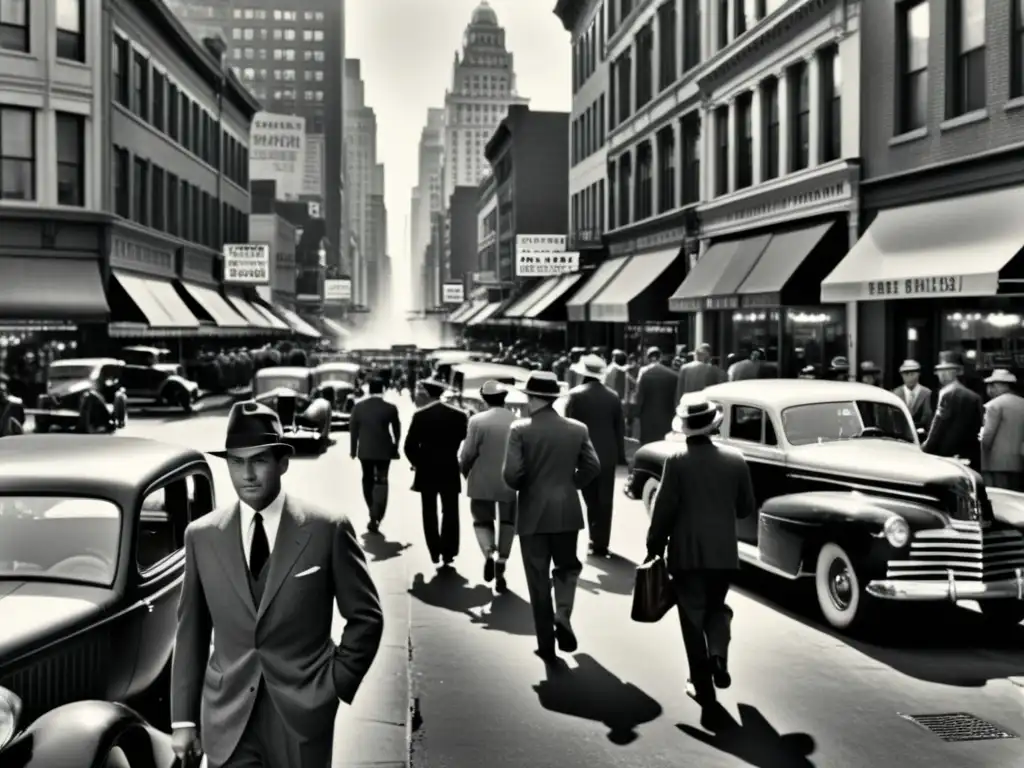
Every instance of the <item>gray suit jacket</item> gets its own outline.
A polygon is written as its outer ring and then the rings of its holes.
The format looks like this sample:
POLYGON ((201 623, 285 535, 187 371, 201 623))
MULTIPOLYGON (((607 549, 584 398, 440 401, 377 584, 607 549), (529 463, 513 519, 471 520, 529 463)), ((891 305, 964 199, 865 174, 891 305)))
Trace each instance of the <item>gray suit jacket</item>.
POLYGON ((506 485, 502 475, 503 465, 510 427, 517 417, 505 407, 493 407, 475 415, 469 419, 466 437, 460 449, 459 460, 461 471, 467 479, 466 494, 471 499, 486 501, 515 502, 515 492, 506 485))
POLYGON ((518 509, 517 532, 521 535, 545 534, 577 531, 585 527, 578 491, 594 481, 600 473, 601 465, 584 425, 577 421, 563 417, 549 407, 514 422, 510 430, 503 471, 505 483, 518 492, 518 509))
POLYGON ((242 545, 238 502, 191 522, 185 533, 185 575, 180 598, 171 676, 171 721, 199 723, 203 749, 212 764, 225 763, 237 745, 256 701, 252 692, 261 679, 286 725, 300 738, 314 739, 332 731, 339 700, 350 704, 375 657, 383 633, 383 617, 378 596, 352 525, 344 515, 327 511, 289 496, 286 500, 271 558, 262 604, 255 606, 249 586, 242 545), (334 601, 346 623, 340 644, 331 641, 334 601), (212 655, 209 650, 212 634, 216 636, 212 655))
POLYGON ((985 404, 983 425, 980 436, 982 453, 981 458, 981 469, 990 472, 1021 472, 1024 468, 1021 452, 1024 447, 1024 398, 1014 393, 1005 393, 994 398, 985 404))
MULTIPOLYGON (((915 390, 912 401, 908 406, 916 428, 926 430, 930 427, 934 415, 931 402, 932 390, 919 384, 915 390)), ((900 399, 906 402, 906 389, 903 384, 892 390, 900 399)))
POLYGON ((705 387, 724 382, 727 378, 725 371, 714 365, 694 360, 683 365, 678 372, 675 396, 677 405, 680 398, 685 394, 702 391, 705 387))

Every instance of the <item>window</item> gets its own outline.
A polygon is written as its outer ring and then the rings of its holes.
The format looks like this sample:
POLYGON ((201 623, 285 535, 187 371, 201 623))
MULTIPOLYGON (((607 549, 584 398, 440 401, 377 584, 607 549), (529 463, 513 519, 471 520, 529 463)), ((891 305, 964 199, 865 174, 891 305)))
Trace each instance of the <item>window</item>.
POLYGON ((130 87, 129 70, 130 46, 125 38, 115 35, 113 40, 111 56, 112 83, 114 99, 118 103, 126 107, 130 107, 130 87))
POLYGON ((780 161, 780 115, 778 81, 771 77, 763 83, 762 97, 764 126, 763 141, 763 172, 762 177, 765 181, 778 177, 780 161))
POLYGON ((133 166, 134 171, 133 180, 133 189, 134 211, 133 220, 142 225, 148 225, 150 220, 149 165, 144 159, 135 158, 133 166))
POLYGON ((683 0, 683 16, 682 23, 683 45, 683 71, 688 71, 698 65, 701 60, 701 27, 700 0, 683 0))
POLYGON ((668 127, 657 134, 659 173, 659 204, 657 213, 664 213, 671 210, 676 206, 675 195, 676 174, 675 151, 675 139, 672 128, 668 127))
POLYGON ((113 175, 115 213, 124 218, 130 218, 130 188, 129 155, 126 149, 119 147, 114 147, 113 154, 113 175))
POLYGON ((746 442, 763 443, 763 433, 764 413, 760 408, 737 405, 732 405, 730 412, 729 438, 736 440, 741 440, 746 442))
POLYGON ((57 201, 59 205, 76 206, 84 206, 85 149, 84 142, 84 120, 82 116, 58 112, 56 116, 57 160, 57 201))
POLYGON ((715 112, 715 138, 716 142, 715 175, 715 195, 723 195, 729 193, 729 150, 728 107, 720 107, 715 112))
POLYGON ((955 24, 952 30, 954 36, 955 54, 953 61, 956 70, 951 73, 954 86, 948 111, 950 117, 982 109, 986 106, 986 23, 985 0, 959 0, 950 6, 955 24))
POLYGON ((159 131, 165 131, 166 127, 166 76, 161 72, 154 70, 152 76, 152 123, 159 131))
POLYGON ((726 47, 729 42, 729 30, 728 23, 730 6, 731 0, 717 0, 718 19, 717 28, 717 49, 720 50, 726 47))
POLYGON ((839 158, 842 152, 841 141, 842 130, 841 117, 841 65, 837 46, 831 46, 820 53, 821 73, 821 87, 820 102, 822 106, 821 135, 821 162, 828 162, 839 158))
POLYGON ((652 154, 650 142, 645 142, 638 147, 637 154, 637 176, 635 188, 635 222, 648 218, 652 215, 652 154))
POLYGON ((930 25, 930 9, 928 0, 924 0, 901 9, 900 28, 901 37, 899 83, 899 121, 897 132, 902 133, 926 126, 928 106, 928 80, 930 25))
POLYGON ((133 96, 132 108, 136 115, 145 120, 149 120, 149 61, 142 53, 136 51, 133 56, 132 76, 133 96))
POLYGON ((0 49, 27 53, 30 49, 29 32, 29 0, 0 0, 0 49))
POLYGON ((636 77, 636 105, 638 109, 650 102, 653 95, 653 75, 654 36, 652 24, 648 24, 637 33, 635 43, 637 72, 636 77))
POLYGON ((180 235, 180 230, 179 219, 180 215, 179 200, 180 200, 179 183, 178 178, 173 174, 168 173, 166 176, 167 181, 166 192, 166 231, 173 235, 180 235))
POLYGON ((701 128, 700 117, 696 112, 682 118, 681 124, 682 142, 682 205, 691 204, 699 201, 701 196, 700 187, 700 166, 701 128))
POLYGON ((167 134, 173 140, 178 141, 180 134, 179 93, 177 86, 172 83, 168 83, 167 102, 167 134))
POLYGON ((676 45, 677 23, 675 5, 675 0, 669 0, 658 9, 659 40, 659 91, 666 89, 676 81, 678 66, 676 59, 676 45))
POLYGON ((790 108, 791 122, 790 171, 796 171, 807 168, 809 164, 810 136, 810 113, 809 68, 806 62, 801 62, 793 66, 789 73, 790 81, 790 108))
POLYGON ((737 98, 736 103, 737 116, 736 123, 737 137, 737 188, 742 189, 750 186, 753 182, 753 150, 752 93, 746 93, 737 98))
POLYGON ((165 208, 165 174, 163 169, 154 165, 151 170, 152 178, 152 193, 151 226, 155 229, 163 231, 166 225, 165 208))
POLYGON ((36 198, 35 181, 35 113, 31 110, 4 106, 0 111, 0 199, 30 201, 36 198))
POLYGON ((150 492, 142 502, 136 541, 136 561, 139 572, 145 574, 178 552, 184 545, 185 529, 189 522, 211 511, 212 497, 208 482, 203 476, 195 475, 176 480, 163 487, 150 492))
POLYGON ((56 15, 56 57, 63 59, 81 62, 85 62, 84 26, 85 22, 83 4, 83 0, 57 0, 56 15))
POLYGON ((1024 96, 1024 0, 1013 0, 1014 4, 1012 41, 1011 42, 1011 96, 1017 98, 1024 96))
POLYGON ((625 154, 619 157, 618 166, 618 200, 619 208, 617 220, 617 225, 620 227, 625 226, 631 223, 630 216, 630 179, 632 174, 631 159, 629 154, 625 154))
POLYGON ((616 87, 617 97, 616 124, 622 123, 629 117, 632 111, 632 90, 631 79, 632 63, 630 55, 627 51, 621 55, 617 61, 615 67, 617 78, 616 87))

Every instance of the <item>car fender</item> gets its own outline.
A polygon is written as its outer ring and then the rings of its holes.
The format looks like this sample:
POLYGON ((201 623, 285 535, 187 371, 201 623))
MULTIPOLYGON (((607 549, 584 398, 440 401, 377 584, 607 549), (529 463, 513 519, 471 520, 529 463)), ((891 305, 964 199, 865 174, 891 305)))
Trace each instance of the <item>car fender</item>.
POLYGON ((989 487, 986 490, 992 506, 994 518, 1003 523, 1024 531, 1024 493, 989 487))
POLYGON ((321 429, 329 424, 332 411, 331 405, 326 399, 319 397, 313 399, 309 406, 302 412, 302 418, 321 429))
POLYGON ((805 525, 838 526, 860 525, 873 531, 879 531, 890 517, 899 516, 904 518, 912 530, 931 528, 944 528, 947 524, 947 519, 943 513, 924 504, 896 498, 863 494, 856 491, 811 491, 809 492, 782 495, 766 500, 761 509, 761 515, 805 525))
POLYGON ((196 383, 177 375, 169 375, 163 382, 160 387, 158 394, 161 398, 165 398, 168 392, 180 389, 190 393, 197 391, 198 387, 196 383))
POLYGON ((5 768, 92 768, 100 764, 115 745, 123 749, 131 765, 151 765, 155 768, 169 768, 175 763, 169 737, 148 726, 138 714, 124 705, 100 701, 81 701, 59 707, 42 715, 11 741, 0 754, 0 760, 5 768))

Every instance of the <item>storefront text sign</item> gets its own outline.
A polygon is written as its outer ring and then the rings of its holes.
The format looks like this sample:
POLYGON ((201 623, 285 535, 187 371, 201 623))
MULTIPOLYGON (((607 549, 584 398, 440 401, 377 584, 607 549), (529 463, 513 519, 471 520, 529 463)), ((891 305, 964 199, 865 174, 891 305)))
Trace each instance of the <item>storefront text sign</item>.
POLYGON ((338 304, 350 302, 352 298, 352 279, 342 278, 335 279, 326 279, 324 282, 324 301, 327 303, 338 304))
POLYGON ((442 302, 445 304, 462 304, 465 299, 464 287, 462 283, 458 282, 445 282, 442 286, 442 302))
POLYGON ((306 125, 303 117, 260 112, 254 117, 250 133, 250 178, 254 180, 272 180, 276 182, 276 197, 281 200, 295 200, 303 193, 306 173, 305 155, 306 151, 306 125))
POLYGON ((572 238, 572 243, 576 249, 600 248, 602 244, 602 234, 597 228, 588 228, 584 229, 576 230, 572 238))
POLYGON ((669 298, 669 308, 671 312, 701 312, 704 308, 704 300, 699 298, 673 298, 669 298))
POLYGON ((516 275, 522 277, 543 277, 576 272, 579 268, 579 252, 534 252, 516 253, 516 275))
POLYGON ((705 299, 704 308, 710 310, 725 310, 738 308, 739 301, 737 296, 713 296, 705 299))
POLYGON ((627 324, 627 333, 636 334, 675 334, 679 328, 679 321, 664 321, 662 322, 654 322, 631 324, 627 324))
POLYGON ((266 285, 270 283, 270 249, 268 244, 227 244, 223 246, 224 269, 224 282, 236 284, 259 285, 266 285))
POLYGON ((545 252, 565 251, 567 247, 567 237, 563 235, 541 234, 534 235, 516 235, 516 253, 537 252, 547 253, 545 252))
POLYGON ((964 291, 964 276, 951 275, 947 276, 925 277, 870 281, 866 283, 864 292, 867 298, 874 299, 899 298, 926 298, 956 295, 962 295, 964 291))
POLYGON ((747 308, 778 308, 781 304, 781 295, 777 292, 764 293, 748 294, 740 296, 740 306, 747 308))

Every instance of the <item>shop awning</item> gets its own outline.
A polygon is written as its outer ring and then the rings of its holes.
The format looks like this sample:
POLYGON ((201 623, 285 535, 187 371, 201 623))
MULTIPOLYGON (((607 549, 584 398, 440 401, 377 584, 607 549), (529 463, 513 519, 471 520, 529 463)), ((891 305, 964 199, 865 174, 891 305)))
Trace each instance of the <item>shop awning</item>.
POLYGON ((582 274, 570 274, 557 277, 555 286, 525 312, 522 318, 531 320, 538 319, 545 312, 555 307, 560 299, 564 297, 582 278, 582 274))
POLYGON ((322 338, 322 334, 315 328, 304 320, 296 313, 286 308, 279 305, 275 305, 275 310, 287 323, 296 334, 314 339, 322 338))
POLYGON ((527 311, 554 289, 560 279, 560 276, 550 276, 541 281, 509 305, 502 314, 502 319, 515 320, 524 317, 527 311))
POLYGON ((98 260, 36 257, 2 257, 0 261, 0 313, 4 318, 26 320, 105 322, 110 313, 105 294, 98 260))
POLYGON ((456 313, 448 322, 460 325, 466 324, 469 319, 489 305, 486 301, 479 300, 473 302, 470 306, 456 313))
POLYGON ((860 239, 821 285, 821 303, 835 303, 850 301, 996 295, 1000 286, 1000 274, 1024 245, 1024 186, 929 202, 881 211, 860 239))
POLYGON ((250 323, 231 307, 231 306, 215 289, 181 280, 181 286, 186 292, 210 317, 218 328, 231 329, 244 329, 250 327, 250 323))
MULTIPOLYGON (((171 281, 141 276, 114 270, 113 276, 146 320, 150 330, 175 332, 188 331, 198 332, 201 323, 188 308, 171 281)), ((120 327, 133 324, 115 323, 110 325, 120 327)))
POLYGON ((705 299, 704 309, 733 309, 739 306, 738 290, 768 246, 772 238, 769 233, 742 240, 705 299))
POLYGON ((270 307, 265 305, 262 300, 251 302, 251 306, 255 309, 270 323, 272 328, 279 331, 290 332, 292 331, 291 327, 275 314, 270 307))
POLYGON ((780 307, 783 303, 782 296, 787 284, 801 265, 818 245, 835 223, 828 222, 811 227, 773 234, 769 243, 756 263, 737 290, 742 307, 780 307))
POLYGON ((445 322, 450 323, 458 323, 462 317, 470 311, 474 305, 474 301, 466 301, 453 310, 445 319, 445 322))
POLYGON ((339 344, 344 342, 352 336, 352 332, 350 329, 328 317, 320 317, 319 321, 327 335, 333 336, 339 344))
POLYGON ((679 256, 681 250, 678 247, 654 253, 633 256, 596 297, 590 301, 590 319, 599 322, 626 323, 630 322, 629 304, 656 281, 679 256))
POLYGON ((484 324, 498 313, 502 306, 502 302, 493 302, 486 305, 483 310, 475 314, 467 320, 466 325, 471 326, 476 326, 484 324))
POLYGON ((600 293, 625 265, 630 257, 623 256, 609 259, 600 265, 592 274, 588 280, 566 304, 568 320, 574 322, 586 321, 587 306, 594 297, 600 293))
POLYGON ((253 328, 262 331, 274 330, 274 326, 270 322, 254 305, 245 299, 235 295, 227 294, 226 299, 235 310, 244 317, 253 328))
POLYGON ((731 260, 744 244, 743 239, 713 243, 696 263, 676 291, 669 299, 669 310, 673 312, 698 312, 705 309, 705 301, 723 276, 731 260))

